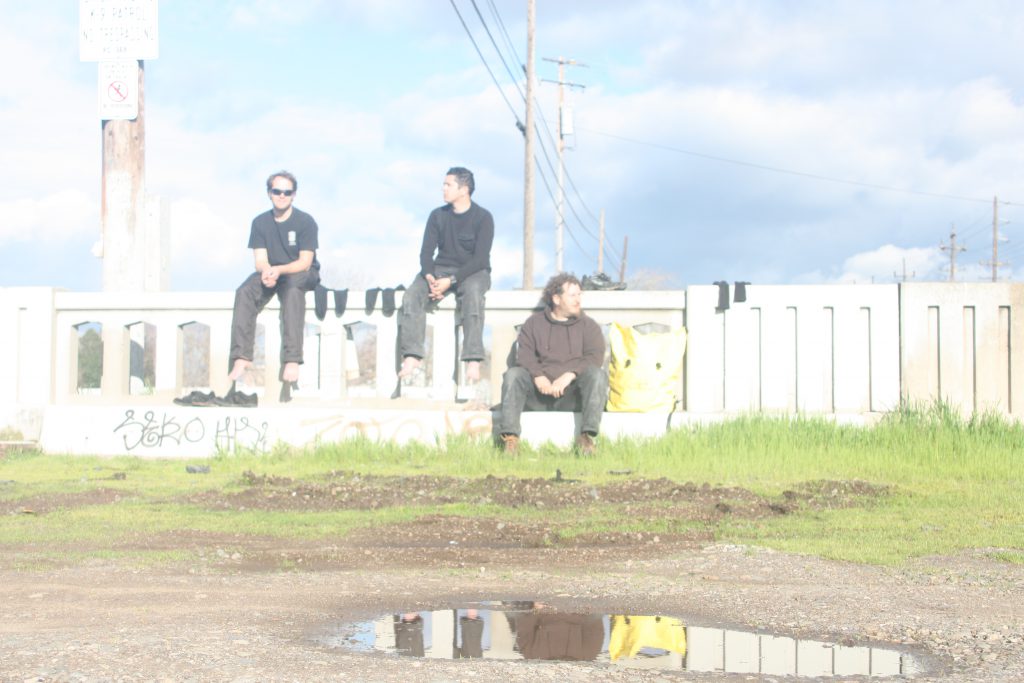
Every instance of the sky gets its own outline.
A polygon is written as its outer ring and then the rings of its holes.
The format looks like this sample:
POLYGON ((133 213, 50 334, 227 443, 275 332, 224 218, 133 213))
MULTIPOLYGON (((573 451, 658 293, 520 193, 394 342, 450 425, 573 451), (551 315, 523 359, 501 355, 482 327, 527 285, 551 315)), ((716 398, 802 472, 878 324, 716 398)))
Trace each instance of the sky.
MULTIPOLYGON (((599 214, 605 212, 604 271, 618 280, 624 258, 626 279, 637 287, 676 288, 722 280, 775 284, 947 280, 952 230, 956 231, 957 280, 991 280, 993 221, 998 219, 1000 280, 1024 278, 1024 4, 1013 0, 830 0, 632 0, 537 0, 535 113, 537 126, 534 282, 539 286, 555 271, 557 64, 544 59, 569 58, 586 66, 567 66, 565 96, 573 121, 565 152, 565 268, 581 276, 598 271, 599 214)), ((300 182, 295 204, 318 220, 323 282, 332 289, 394 286, 414 278, 425 219, 440 203, 444 173, 450 166, 468 166, 476 175, 474 201, 493 212, 496 230, 492 261, 494 289, 523 286, 524 139, 516 124, 524 119, 527 0, 159 0, 159 57, 145 62, 146 188, 170 207, 172 291, 234 290, 253 267, 247 241, 252 217, 270 208, 264 183, 270 172, 287 168, 300 182)), ((75 291, 100 291, 102 264, 91 252, 100 237, 101 125, 97 109, 98 65, 78 60, 78 2, 1 0, 0 47, 7 82, 0 94, 0 148, 4 157, 7 210, 0 224, 0 286, 53 286, 75 291)))

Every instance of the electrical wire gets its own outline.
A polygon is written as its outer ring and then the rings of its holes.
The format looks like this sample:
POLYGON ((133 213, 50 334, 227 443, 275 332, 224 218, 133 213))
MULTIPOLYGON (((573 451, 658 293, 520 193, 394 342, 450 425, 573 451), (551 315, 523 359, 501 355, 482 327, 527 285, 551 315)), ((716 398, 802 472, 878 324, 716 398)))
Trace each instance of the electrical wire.
MULTIPOLYGON (((706 154, 659 143, 654 143, 596 130, 583 128, 576 128, 593 134, 639 145, 661 149, 699 158, 768 171, 812 179, 873 189, 929 197, 984 203, 992 203, 992 198, 983 199, 981 198, 922 191, 838 178, 738 160, 706 154)), ((1000 204, 1016 205, 1016 202, 1005 202, 1000 199, 1000 204)))
POLYGON ((526 97, 524 92, 520 87, 517 78, 509 66, 495 40, 477 4, 476 0, 470 0, 471 3, 480 21, 498 56, 505 68, 522 99, 525 101, 526 97))
POLYGON ((517 112, 499 84, 498 81, 486 60, 454 1, 450 0, 451 5, 471 42, 473 45, 485 68, 490 75, 499 93, 505 101, 516 120, 516 125, 521 131, 525 128, 520 119, 517 112))
POLYGON ((493 15, 505 40, 506 46, 515 58, 515 62, 519 65, 520 69, 525 72, 525 66, 519 57, 511 40, 495 4, 493 0, 488 0, 488 4, 493 15))

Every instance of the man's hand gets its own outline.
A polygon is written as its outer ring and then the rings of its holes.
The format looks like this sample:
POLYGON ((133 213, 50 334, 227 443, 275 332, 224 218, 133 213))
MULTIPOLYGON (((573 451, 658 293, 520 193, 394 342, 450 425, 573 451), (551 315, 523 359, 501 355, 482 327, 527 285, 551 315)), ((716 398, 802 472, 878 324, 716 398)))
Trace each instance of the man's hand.
POLYGON ((263 285, 268 288, 276 286, 280 273, 278 268, 272 266, 261 272, 261 280, 263 285))
POLYGON ((575 373, 567 372, 551 383, 551 395, 557 398, 562 396, 565 392, 567 388, 576 378, 575 373))
POLYGON ((543 395, 552 395, 552 383, 545 375, 541 375, 534 378, 534 384, 538 391, 543 395))
POLYGON ((429 274, 425 276, 430 289, 429 294, 430 299, 436 301, 441 301, 451 286, 451 280, 449 277, 435 278, 433 275, 429 274))

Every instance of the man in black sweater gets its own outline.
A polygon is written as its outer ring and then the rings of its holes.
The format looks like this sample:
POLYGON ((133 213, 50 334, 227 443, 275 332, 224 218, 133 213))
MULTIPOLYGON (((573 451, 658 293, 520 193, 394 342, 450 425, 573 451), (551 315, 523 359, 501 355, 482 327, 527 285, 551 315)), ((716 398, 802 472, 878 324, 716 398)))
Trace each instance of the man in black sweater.
POLYGON ((409 377, 421 364, 423 359, 427 306, 454 292, 461 314, 463 329, 462 361, 466 362, 466 380, 475 381, 480 379, 480 363, 484 358, 483 335, 485 296, 490 287, 490 253, 494 235, 494 225, 491 213, 471 200, 475 185, 473 173, 461 166, 448 169, 443 185, 444 206, 432 210, 427 222, 420 253, 421 270, 404 294, 399 321, 399 350, 403 359, 399 374, 401 378, 409 377))
POLYGON ((521 430, 520 417, 523 410, 582 411, 581 432, 576 442, 577 449, 584 455, 592 455, 608 393, 608 377, 603 368, 605 341, 599 325, 581 310, 581 284, 573 274, 561 273, 549 279, 542 296, 545 309, 530 315, 518 334, 516 362, 503 376, 499 431, 502 437, 505 453, 517 453, 521 430))

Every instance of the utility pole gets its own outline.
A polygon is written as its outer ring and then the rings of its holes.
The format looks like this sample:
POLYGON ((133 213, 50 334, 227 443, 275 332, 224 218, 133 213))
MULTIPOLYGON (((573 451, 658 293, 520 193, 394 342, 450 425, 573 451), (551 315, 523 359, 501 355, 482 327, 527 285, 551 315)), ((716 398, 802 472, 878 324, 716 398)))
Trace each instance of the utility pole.
POLYGON ((527 0, 528 9, 527 16, 527 43, 525 141, 524 198, 523 279, 523 289, 533 289, 534 243, 534 162, 533 84, 535 64, 535 42, 536 0, 527 0))
POLYGON ((949 274, 948 281, 955 282, 956 266, 956 259, 957 253, 966 251, 965 247, 957 245, 956 237, 955 224, 951 224, 950 243, 948 247, 940 242, 940 251, 949 251, 950 255, 949 274))
POLYGON ((624 238, 624 242, 622 256, 622 260, 620 265, 619 282, 625 282, 626 265, 627 261, 628 247, 628 234, 624 238))
POLYGON ((144 64, 140 59, 137 70, 138 116, 134 119, 102 120, 101 238, 102 260, 102 283, 104 291, 137 291, 144 288, 145 242, 145 127, 144 104, 144 64))
POLYGON ((992 282, 998 281, 998 271, 1000 267, 1010 265, 1006 262, 1000 262, 998 256, 998 245, 1000 240, 999 229, 998 206, 998 198, 994 196, 993 203, 992 240, 992 257, 991 261, 987 263, 983 261, 982 265, 991 265, 991 278, 992 282))
POLYGON ((897 281, 907 282, 908 279, 916 277, 916 271, 912 271, 909 275, 907 271, 906 259, 904 257, 902 260, 902 278, 899 273, 895 272, 893 276, 897 281))
MULTIPOLYGON (((556 257, 556 272, 562 272, 564 263, 564 163, 565 136, 572 133, 571 120, 567 127, 566 122, 569 117, 566 111, 564 89, 566 85, 583 89, 584 85, 566 82, 564 72, 566 65, 587 66, 572 59, 566 59, 560 56, 556 59, 552 58, 542 58, 546 61, 558 63, 558 78, 556 82, 558 86, 558 108, 556 124, 557 132, 557 150, 558 158, 557 181, 556 218, 555 245, 556 257)), ((546 79, 541 79, 545 82, 553 82, 546 79)))
POLYGON ((598 254, 597 273, 603 273, 603 254, 605 235, 605 211, 602 207, 600 211, 599 228, 599 245, 598 254))

